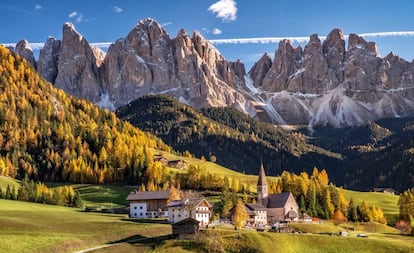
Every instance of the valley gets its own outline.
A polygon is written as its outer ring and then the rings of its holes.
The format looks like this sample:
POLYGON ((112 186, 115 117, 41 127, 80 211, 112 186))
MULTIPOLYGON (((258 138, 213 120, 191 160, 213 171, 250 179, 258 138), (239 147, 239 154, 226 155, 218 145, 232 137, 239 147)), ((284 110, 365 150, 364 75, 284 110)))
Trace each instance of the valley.
MULTIPOLYGON (((118 6, 107 6, 106 10, 89 9, 95 16, 106 15, 105 19, 96 19, 84 10, 71 10, 63 24, 60 38, 48 36, 44 44, 33 44, 24 39, 0 49, 0 252, 274 252, 414 252, 414 61, 409 62, 392 52, 381 56, 376 43, 368 40, 371 36, 394 36, 402 33, 363 33, 354 25, 355 33, 346 34, 341 29, 324 27, 326 36, 276 38, 278 45, 248 57, 255 61, 248 70, 240 59, 227 60, 213 43, 236 40, 214 39, 222 33, 239 26, 247 31, 250 26, 236 23, 238 6, 244 6, 244 1, 218 0, 206 10, 223 21, 209 24, 217 28, 200 26, 199 21, 208 19, 196 12, 180 13, 181 18, 192 17, 187 30, 166 19, 165 7, 173 2, 154 0, 154 5, 141 1, 135 9, 125 10, 118 6), (90 28, 104 20, 114 20, 112 25, 118 25, 122 16, 149 11, 140 5, 154 9, 152 13, 164 12, 160 22, 153 18, 142 18, 124 35, 118 26, 115 40, 114 26, 90 28), (90 43, 100 35, 114 42, 90 43), (168 26, 178 31, 174 37, 168 33, 168 26), (103 49, 94 45, 107 44, 103 49), (41 51, 35 53, 31 45, 41 51)), ((22 19, 62 20, 38 4, 29 8, 23 3, 0 4, 6 16, 8 12, 18 12, 22 19)), ((246 41, 262 42, 273 38, 239 38, 237 47, 243 48, 246 41)), ((252 23, 252 27, 281 30, 285 27, 252 23)), ((279 13, 272 13, 261 18, 276 17, 281 20, 292 20, 279 13)), ((173 1, 182 8, 201 4, 173 1)), ((44 30, 55 33, 51 25, 40 25, 44 30)), ((257 2, 251 10, 264 4, 257 2)), ((307 33, 316 27, 308 25, 307 33)))

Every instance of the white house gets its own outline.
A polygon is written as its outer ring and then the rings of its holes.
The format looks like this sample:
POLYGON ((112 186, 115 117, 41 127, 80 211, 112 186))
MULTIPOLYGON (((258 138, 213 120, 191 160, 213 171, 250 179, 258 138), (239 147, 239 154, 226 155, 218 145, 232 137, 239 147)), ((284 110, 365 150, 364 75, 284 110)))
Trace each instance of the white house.
POLYGON ((181 201, 183 200, 174 200, 167 204, 168 212, 168 219, 170 223, 176 223, 187 218, 192 218, 200 222, 200 225, 207 225, 210 221, 211 216, 212 212, 211 211, 212 207, 210 203, 206 199, 192 200, 187 200, 181 201))
POLYGON ((159 218, 168 217, 167 201, 169 197, 169 191, 148 191, 144 192, 134 191, 127 196, 126 200, 130 201, 130 217, 135 218, 159 218))
POLYGON ((267 208, 260 204, 245 204, 246 210, 249 216, 248 221, 251 225, 258 226, 262 226, 267 225, 267 208))

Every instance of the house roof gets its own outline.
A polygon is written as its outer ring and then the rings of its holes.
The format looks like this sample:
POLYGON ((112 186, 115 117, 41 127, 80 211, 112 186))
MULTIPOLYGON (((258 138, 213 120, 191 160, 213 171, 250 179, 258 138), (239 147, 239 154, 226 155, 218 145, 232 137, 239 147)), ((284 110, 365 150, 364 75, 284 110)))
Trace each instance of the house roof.
POLYGON ((195 199, 186 201, 178 200, 174 200, 167 204, 167 207, 182 207, 186 205, 191 205, 195 207, 199 206, 200 204, 204 203, 206 204, 208 208, 212 208, 212 205, 205 199, 195 199))
POLYGON ((177 222, 172 225, 174 226, 187 224, 185 223, 192 223, 196 224, 200 223, 199 221, 190 217, 185 219, 184 219, 177 222))
POLYGON ((263 164, 262 162, 261 165, 259 175, 258 181, 257 185, 260 186, 268 186, 267 181, 267 180, 263 164))
POLYGON ((134 200, 163 200, 163 199, 167 200, 169 197, 169 191, 148 191, 142 192, 144 191, 140 191, 136 192, 131 192, 126 199, 127 200, 129 201, 134 200))
POLYGON ((291 194, 290 192, 283 192, 285 193, 273 194, 269 195, 268 197, 268 201, 267 208, 283 208, 285 205, 288 199, 291 194))
POLYGON ((249 204, 245 204, 247 208, 253 211, 258 210, 266 210, 268 209, 261 204, 253 204, 247 203, 249 204))

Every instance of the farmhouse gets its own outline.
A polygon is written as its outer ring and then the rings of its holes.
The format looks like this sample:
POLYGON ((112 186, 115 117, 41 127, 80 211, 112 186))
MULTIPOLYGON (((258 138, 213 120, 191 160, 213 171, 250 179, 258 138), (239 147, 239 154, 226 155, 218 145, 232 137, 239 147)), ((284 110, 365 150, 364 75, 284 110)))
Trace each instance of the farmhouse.
POLYGON ((187 218, 191 218, 197 220, 202 226, 208 224, 210 220, 211 216, 212 208, 211 204, 205 199, 197 199, 191 200, 187 199, 183 201, 181 200, 174 200, 167 204, 168 212, 168 221, 171 223, 176 223, 182 220, 187 218))
POLYGON ((137 191, 133 191, 127 196, 126 200, 130 202, 130 217, 135 218, 155 218, 168 217, 167 201, 169 197, 169 191, 149 191, 143 192, 137 191))
POLYGON ((266 176, 263 164, 261 165, 257 187, 258 196, 256 202, 267 208, 267 220, 269 223, 291 221, 297 221, 299 217, 299 207, 292 193, 290 192, 286 192, 278 194, 268 194, 268 185, 266 176))
POLYGON ((371 191, 376 192, 380 192, 382 193, 393 194, 393 195, 397 192, 394 189, 390 188, 373 188, 373 190, 371 191))

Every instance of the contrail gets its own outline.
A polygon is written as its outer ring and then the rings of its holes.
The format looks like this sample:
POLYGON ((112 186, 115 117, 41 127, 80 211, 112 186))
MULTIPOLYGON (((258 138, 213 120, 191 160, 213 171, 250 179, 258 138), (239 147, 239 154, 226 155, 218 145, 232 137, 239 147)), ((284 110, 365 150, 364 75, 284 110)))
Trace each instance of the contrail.
MULTIPOLYGON (((210 40, 211 43, 216 44, 261 44, 278 43, 283 40, 287 39, 293 42, 304 43, 309 41, 309 37, 262 37, 260 38, 242 38, 224 39, 220 39, 210 40)), ((367 33, 363 33, 357 35, 367 38, 384 37, 403 37, 414 36, 414 31, 393 31, 391 32, 385 32, 367 33)), ((326 36, 319 36, 319 38, 323 40, 326 39, 326 36)), ((349 37, 349 35, 344 35, 345 39, 349 37)))
MULTIPOLYGON (((217 45, 222 44, 263 44, 278 43, 283 40, 287 39, 293 42, 301 43, 305 43, 309 41, 309 37, 300 36, 298 37, 269 37, 247 38, 240 38, 220 39, 208 40, 213 44, 217 45)), ((414 31, 393 31, 389 32, 363 33, 357 35, 367 38, 390 37, 410 37, 414 36, 414 31)), ((113 42, 100 42, 98 43, 91 43, 89 44, 102 49, 107 49, 113 42)), ((29 43, 33 50, 41 50, 45 43, 29 43)), ((0 43, 4 46, 9 47, 15 47, 16 43, 0 43)), ((319 36, 319 38, 323 40, 326 39, 326 36, 319 36)), ((344 35, 345 39, 349 37, 349 35, 344 35)))

